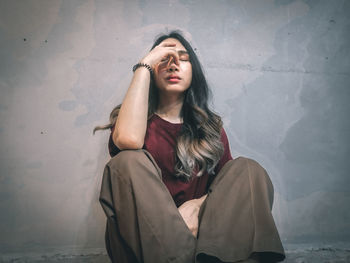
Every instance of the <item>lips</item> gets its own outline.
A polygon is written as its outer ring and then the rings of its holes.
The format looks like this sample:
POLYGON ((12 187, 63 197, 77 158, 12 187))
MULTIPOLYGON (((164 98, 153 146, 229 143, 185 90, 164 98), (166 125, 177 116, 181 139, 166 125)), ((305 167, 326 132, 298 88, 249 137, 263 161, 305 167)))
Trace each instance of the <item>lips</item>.
POLYGON ((178 76, 174 74, 170 75, 165 79, 175 81, 181 80, 182 79, 178 76))

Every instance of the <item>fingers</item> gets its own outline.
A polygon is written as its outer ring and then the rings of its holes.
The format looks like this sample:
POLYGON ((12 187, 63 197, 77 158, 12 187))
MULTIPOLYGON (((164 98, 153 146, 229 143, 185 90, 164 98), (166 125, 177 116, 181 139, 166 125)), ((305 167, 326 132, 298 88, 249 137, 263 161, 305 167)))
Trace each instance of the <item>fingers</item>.
POLYGON ((191 229, 190 227, 190 231, 191 231, 193 236, 197 237, 198 231, 198 225, 193 226, 191 229))
POLYGON ((174 64, 179 65, 180 63, 179 55, 175 49, 176 44, 170 43, 165 43, 162 43, 157 46, 152 50, 142 59, 142 63, 144 63, 148 64, 154 69, 160 65, 160 64, 169 66, 172 63, 176 63, 174 64))
MULTIPOLYGON (((173 59, 175 64, 178 65, 179 65, 179 56, 177 52, 175 50, 174 53, 175 51, 175 56, 172 56, 173 59)), ((171 61, 169 64, 170 66, 171 61)))
POLYGON ((169 65, 173 62, 177 65, 179 65, 179 56, 175 49, 169 49, 165 51, 166 53, 164 57, 165 58, 167 58, 167 67, 169 67, 169 65))
POLYGON ((169 67, 174 59, 174 58, 175 57, 171 56, 168 62, 167 67, 169 67))
POLYGON ((197 237, 198 229, 199 228, 194 228, 196 229, 191 230, 193 236, 196 237, 197 237))
POLYGON ((157 47, 158 47, 164 51, 165 53, 163 57, 164 58, 168 58, 169 60, 167 66, 169 66, 173 60, 176 65, 179 65, 179 57, 175 49, 173 48, 177 45, 174 43, 170 43, 165 41, 165 42, 160 43, 157 47))
POLYGON ((167 66, 168 68, 169 66, 173 60, 173 59, 172 55, 168 61, 167 66))
POLYGON ((169 47, 173 47, 177 45, 175 43, 171 43, 163 42, 158 45, 158 46, 169 47))

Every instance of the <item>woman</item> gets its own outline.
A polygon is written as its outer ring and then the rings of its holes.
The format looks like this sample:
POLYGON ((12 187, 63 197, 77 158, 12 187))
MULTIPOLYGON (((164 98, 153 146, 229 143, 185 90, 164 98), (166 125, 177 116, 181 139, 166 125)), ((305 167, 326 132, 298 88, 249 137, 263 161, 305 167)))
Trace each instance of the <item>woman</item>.
POLYGON ((174 31, 167 35, 163 35, 156 40, 151 50, 133 69, 134 75, 123 102, 112 111, 109 125, 94 129, 112 129, 108 147, 112 157, 105 167, 101 186, 100 201, 107 216, 106 236, 106 248, 112 262, 274 262, 284 260, 284 251, 271 213, 273 198, 273 187, 265 170, 254 160, 241 157, 232 159, 226 134, 223 128, 221 118, 208 108, 209 89, 197 57, 191 46, 179 32, 174 31))

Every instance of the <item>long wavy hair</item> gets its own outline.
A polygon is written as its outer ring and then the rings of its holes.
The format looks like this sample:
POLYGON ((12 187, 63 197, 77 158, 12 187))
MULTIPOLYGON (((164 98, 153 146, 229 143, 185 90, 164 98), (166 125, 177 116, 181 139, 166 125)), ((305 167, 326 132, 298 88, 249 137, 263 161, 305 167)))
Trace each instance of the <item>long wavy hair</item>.
MULTIPOLYGON (((190 180, 192 176, 200 176, 207 172, 212 175, 223 153, 223 145, 221 141, 221 131, 223 123, 220 117, 208 108, 208 101, 212 94, 209 88, 200 63, 194 51, 188 41, 182 35, 179 31, 173 31, 168 34, 164 34, 158 37, 152 46, 151 50, 156 46, 166 39, 171 38, 177 39, 185 48, 189 54, 190 62, 192 66, 192 81, 190 86, 185 92, 183 105, 180 114, 183 120, 183 124, 180 132, 177 138, 175 162, 175 176, 186 180, 190 180)), ((150 85, 150 89, 148 103, 148 119, 156 112, 159 101, 158 90, 152 75, 150 85)), ((121 105, 121 104, 114 108, 110 114, 110 123, 103 126, 99 126, 95 127, 93 133, 97 130, 112 128, 116 121, 121 105)))

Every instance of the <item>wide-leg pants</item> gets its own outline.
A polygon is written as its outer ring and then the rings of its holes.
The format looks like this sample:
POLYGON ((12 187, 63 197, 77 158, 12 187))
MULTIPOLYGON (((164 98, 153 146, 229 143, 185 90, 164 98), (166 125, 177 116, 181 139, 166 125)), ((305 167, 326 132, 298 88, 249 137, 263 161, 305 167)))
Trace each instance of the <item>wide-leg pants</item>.
POLYGON ((205 262, 198 259, 204 254, 220 260, 214 262, 258 262, 248 260, 253 255, 260 255, 261 262, 275 262, 282 261, 285 257, 283 247, 271 213, 273 198, 273 186, 265 169, 252 159, 241 157, 228 161, 216 176, 209 189, 208 195, 200 208, 198 236, 194 237, 183 220, 168 190, 162 180, 161 171, 154 159, 147 150, 122 150, 107 163, 104 170, 99 201, 107 217, 107 221, 105 237, 107 252, 112 262, 121 263, 163 263, 167 262, 178 263, 205 262))

